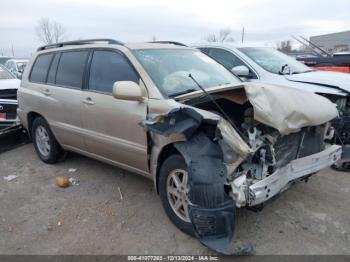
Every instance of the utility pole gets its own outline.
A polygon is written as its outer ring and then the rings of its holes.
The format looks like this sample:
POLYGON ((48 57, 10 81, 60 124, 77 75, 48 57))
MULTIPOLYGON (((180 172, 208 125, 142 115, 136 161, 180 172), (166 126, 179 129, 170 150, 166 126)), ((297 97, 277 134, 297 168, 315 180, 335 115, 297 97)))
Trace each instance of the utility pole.
POLYGON ((245 29, 243 25, 242 30, 242 43, 243 45, 245 34, 245 29))
POLYGON ((11 44, 12 57, 13 56, 14 58, 14 51, 13 44, 11 44))

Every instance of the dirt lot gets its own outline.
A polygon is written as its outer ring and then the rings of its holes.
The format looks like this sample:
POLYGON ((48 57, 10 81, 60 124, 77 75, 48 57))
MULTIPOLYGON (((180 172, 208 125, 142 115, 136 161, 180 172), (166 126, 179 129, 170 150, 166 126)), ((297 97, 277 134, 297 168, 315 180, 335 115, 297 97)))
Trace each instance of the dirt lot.
MULTIPOLYGON (((199 242, 176 229, 167 218, 150 180, 84 157, 71 154, 66 161, 56 165, 46 165, 38 159, 31 143, 4 153, 0 154, 0 254, 7 254, 170 254, 207 254, 213 252, 202 246, 199 242), (57 175, 66 175, 80 180, 80 185, 62 189, 57 187, 54 182, 57 175), (2 178, 11 174, 19 177, 9 183, 2 178), (68 172, 69 168, 77 168, 76 172, 68 172), (122 193, 122 200, 118 188, 122 193)), ((309 182, 296 185, 267 207, 262 212, 256 213, 244 209, 238 211, 238 220, 236 226, 236 239, 241 243, 251 243, 255 248, 257 254, 350 254, 350 174, 326 170, 311 178, 309 182)))

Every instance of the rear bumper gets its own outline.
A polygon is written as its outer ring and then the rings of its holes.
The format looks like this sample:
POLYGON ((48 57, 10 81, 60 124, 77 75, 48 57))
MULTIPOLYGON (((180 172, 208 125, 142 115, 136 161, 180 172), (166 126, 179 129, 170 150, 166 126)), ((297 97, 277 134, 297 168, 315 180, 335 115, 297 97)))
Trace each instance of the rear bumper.
POLYGON ((20 122, 19 119, 14 119, 16 120, 10 120, 0 121, 0 130, 12 127, 17 125, 21 123, 20 122))
POLYGON ((287 189, 293 184, 293 182, 306 176, 317 172, 324 168, 331 166, 339 160, 343 159, 345 162, 346 158, 349 162, 350 151, 349 147, 342 147, 338 145, 333 145, 320 152, 312 155, 294 160, 282 168, 278 169, 275 173, 253 184, 248 187, 249 195, 248 206, 254 206, 262 203, 268 200, 287 189))

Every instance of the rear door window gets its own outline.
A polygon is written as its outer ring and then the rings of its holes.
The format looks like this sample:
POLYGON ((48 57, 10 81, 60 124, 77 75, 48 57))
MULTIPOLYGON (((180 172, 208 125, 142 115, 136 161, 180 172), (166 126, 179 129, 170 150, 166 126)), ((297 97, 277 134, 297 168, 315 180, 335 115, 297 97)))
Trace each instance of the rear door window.
POLYGON ((59 61, 56 77, 56 85, 68 87, 78 88, 82 88, 84 71, 89 51, 87 49, 83 51, 75 51, 63 52, 59 61))
POLYGON ((112 93, 113 87, 114 82, 119 81, 132 81, 139 84, 139 77, 138 75, 128 61, 123 55, 112 51, 98 50, 94 52, 91 64, 89 78, 89 89, 105 93, 112 93))
POLYGON ((30 77, 30 81, 38 83, 45 83, 50 64, 53 57, 53 54, 51 53, 49 54, 45 54, 38 56, 33 66, 30 77))

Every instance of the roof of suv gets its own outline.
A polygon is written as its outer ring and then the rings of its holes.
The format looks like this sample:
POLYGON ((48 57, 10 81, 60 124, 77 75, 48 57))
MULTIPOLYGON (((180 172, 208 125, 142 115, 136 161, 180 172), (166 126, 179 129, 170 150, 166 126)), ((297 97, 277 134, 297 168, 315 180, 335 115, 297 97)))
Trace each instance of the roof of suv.
POLYGON ((85 40, 81 40, 65 42, 56 43, 44 46, 39 47, 37 50, 38 52, 43 51, 54 51, 71 49, 83 47, 89 48, 94 47, 104 47, 123 46, 129 49, 159 49, 159 48, 163 49, 172 48, 170 49, 190 48, 181 43, 177 42, 169 41, 145 42, 141 43, 129 43, 123 44, 125 43, 112 39, 89 39, 85 40))

